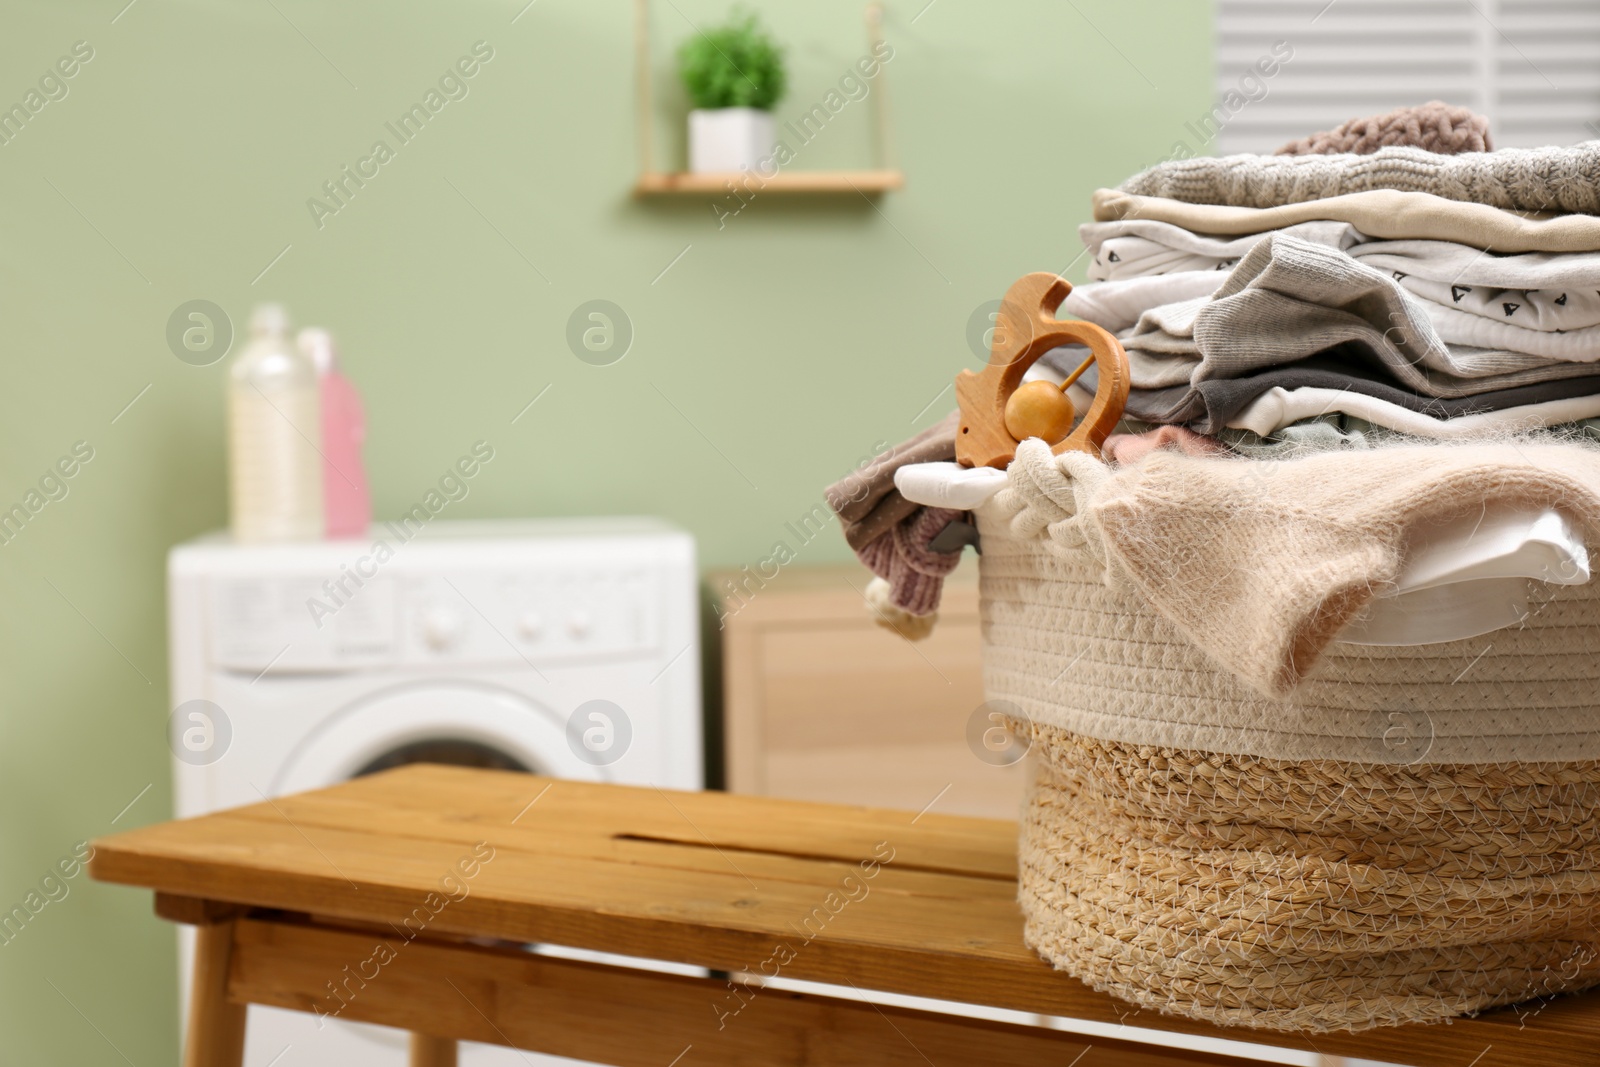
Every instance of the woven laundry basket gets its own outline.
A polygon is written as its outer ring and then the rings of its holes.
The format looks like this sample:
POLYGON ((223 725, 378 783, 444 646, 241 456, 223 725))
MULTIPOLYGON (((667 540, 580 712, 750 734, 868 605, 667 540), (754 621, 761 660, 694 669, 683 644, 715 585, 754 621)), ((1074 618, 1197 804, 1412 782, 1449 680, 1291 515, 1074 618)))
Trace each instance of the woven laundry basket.
POLYGON ((1219 666, 1109 568, 1092 526, 1074 516, 1084 490, 1070 475, 1086 455, 1025 469, 1020 454, 1005 489, 978 510, 985 683, 989 701, 1025 719, 1036 767, 1020 831, 1020 896, 1027 943, 1052 964, 1095 987, 1146 1007, 1224 1025, 1322 1031, 1433 1020, 1600 983, 1600 583, 1560 588, 1522 625, 1473 641, 1395 648, 1334 644, 1287 700, 1263 698, 1219 666))

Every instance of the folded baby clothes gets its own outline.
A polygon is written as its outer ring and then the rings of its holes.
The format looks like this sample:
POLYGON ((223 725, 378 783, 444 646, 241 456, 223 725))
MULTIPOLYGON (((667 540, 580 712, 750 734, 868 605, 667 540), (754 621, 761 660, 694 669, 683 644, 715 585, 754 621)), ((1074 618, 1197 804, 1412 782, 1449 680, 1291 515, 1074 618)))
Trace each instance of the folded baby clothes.
POLYGON ((1346 249, 1354 259, 1390 273, 1404 288, 1426 300, 1527 329, 1545 331, 1571 331, 1600 325, 1600 252, 1499 254, 1451 242, 1408 240, 1366 242, 1346 249))
MULTIPOLYGON (((1600 289, 1513 290, 1435 281, 1376 266, 1391 257, 1355 257, 1350 259, 1386 273, 1395 286, 1416 298, 1442 343, 1454 347, 1501 350, 1552 361, 1591 362, 1600 350, 1600 324, 1584 321, 1600 317, 1600 289)), ((1073 290, 1058 312, 1064 317, 1087 319, 1118 335, 1127 344, 1140 317, 1146 317, 1143 335, 1133 346, 1157 353, 1196 355, 1191 339, 1194 317, 1226 283, 1226 274, 1202 270, 1087 283, 1073 290)))
MULTIPOLYGON (((1087 274, 1096 282, 1129 279, 1191 271, 1229 270, 1268 233, 1221 236, 1197 233, 1171 223, 1151 219, 1131 218, 1121 220, 1081 224, 1078 233, 1092 259, 1087 274)), ((1343 250, 1371 242, 1369 238, 1348 222, 1317 220, 1293 224, 1273 232, 1343 250)))
POLYGON ((1410 146, 1386 147, 1370 154, 1198 157, 1165 161, 1125 181, 1120 188, 1125 192, 1199 204, 1265 208, 1376 190, 1415 192, 1507 210, 1600 214, 1600 140, 1570 146, 1445 155, 1410 146))
MULTIPOLYGON (((1213 378, 1235 377, 1332 350, 1416 392, 1432 396, 1457 396, 1594 373, 1587 364, 1511 351, 1448 346, 1433 325, 1428 309, 1385 273, 1360 264, 1343 252, 1274 234, 1256 245, 1211 297, 1148 310, 1122 341, 1129 353, 1135 387, 1154 388, 1213 378)), ((1600 351, 1582 351, 1572 355, 1593 360, 1600 351)))
POLYGON ((1383 268, 1436 280, 1520 290, 1600 287, 1600 251, 1508 253, 1480 245, 1428 239, 1373 239, 1346 222, 1300 223, 1277 230, 1234 236, 1199 235, 1172 223, 1139 218, 1080 224, 1078 233, 1092 259, 1088 274, 1095 280, 1121 280, 1168 274, 1176 270, 1205 271, 1230 268, 1259 241, 1274 233, 1345 251, 1355 258, 1383 268))
MULTIPOLYGON (((1322 416, 1293 423, 1265 436, 1247 430, 1221 429, 1213 436, 1231 451, 1254 460, 1276 460, 1302 457, 1319 452, 1362 450, 1397 444, 1417 444, 1416 438, 1374 424, 1353 416, 1333 412, 1322 416)), ((1532 437, 1539 442, 1581 442, 1600 445, 1600 418, 1548 427, 1532 437)), ((1521 442, 1513 438, 1504 443, 1520 446, 1521 442)))
POLYGON ((1547 252, 1506 253, 1500 250, 1446 241, 1410 239, 1406 240, 1363 241, 1345 248, 1352 256, 1379 267, 1437 280, 1521 290, 1558 290, 1600 287, 1600 250, 1554 254, 1547 252))
MULTIPOLYGON (((1600 253, 1539 253, 1501 254, 1476 246, 1429 240, 1371 240, 1346 222, 1301 223, 1272 232, 1347 251, 1354 259, 1387 272, 1407 290, 1429 302, 1534 330, 1571 330, 1600 325, 1600 253)), ((1098 290, 1092 295, 1073 290, 1072 310, 1092 300, 1128 308, 1137 301, 1121 294, 1117 286, 1141 283, 1137 292, 1148 300, 1144 307, 1191 298, 1205 291, 1204 273, 1230 269, 1268 233, 1224 237, 1196 234, 1172 224, 1142 218, 1080 225, 1079 234, 1092 258, 1088 273, 1098 290), (1154 277, 1173 279, 1166 287, 1151 281, 1154 277)), ((1096 318, 1106 329, 1123 329, 1096 318)))
POLYGON ((1258 234, 1309 221, 1330 220, 1350 223, 1369 237, 1391 239, 1418 238, 1456 242, 1501 253, 1541 251, 1558 252, 1589 252, 1600 248, 1600 217, 1588 215, 1546 215, 1505 211, 1484 205, 1451 200, 1429 194, 1379 190, 1264 208, 1196 204, 1102 188, 1093 194, 1093 213, 1095 220, 1150 219, 1167 222, 1200 233, 1219 235, 1258 234))
POLYGON ((1145 311, 1153 307, 1211 296, 1224 282, 1226 275, 1215 270, 1186 271, 1110 281, 1086 283, 1073 288, 1057 312, 1059 317, 1091 321, 1114 333, 1120 333, 1131 328, 1145 311))
POLYGON ((1209 379, 1164 389, 1131 389, 1125 411, 1129 417, 1156 424, 1183 424, 1201 434, 1216 434, 1261 395, 1276 390, 1293 393, 1303 389, 1317 389, 1322 395, 1345 394, 1375 398, 1386 404, 1435 419, 1448 419, 1600 394, 1600 373, 1451 398, 1428 397, 1382 380, 1338 360, 1319 355, 1236 378, 1209 379))
MULTIPOLYGON (((1600 140, 1566 148, 1439 154, 1419 149, 1425 112, 1440 143, 1460 146, 1488 130, 1479 117, 1435 102, 1416 111, 1364 120, 1286 147, 1282 155, 1179 160, 1159 165, 1095 196, 1095 221, 1079 229, 1091 260, 1091 279, 1062 308, 1116 333, 1128 354, 1132 385, 1125 412, 1129 420, 1208 434, 1253 434, 1269 445, 1297 435, 1326 433, 1328 419, 1377 433, 1441 440, 1467 440, 1570 427, 1600 415, 1600 140)), ((1058 373, 1081 353, 1058 349, 1041 361, 1058 373)))
MULTIPOLYGON (((1566 362, 1594 363, 1600 356, 1600 327, 1589 326, 1570 329, 1543 330, 1527 328, 1510 320, 1524 304, 1523 294, 1511 294, 1513 299, 1502 299, 1499 317, 1479 309, 1469 310, 1423 298, 1421 304, 1439 337, 1455 351, 1467 348, 1503 350, 1566 362)), ((1547 303, 1560 296, 1546 291, 1536 296, 1547 303)), ((1415 296, 1417 287, 1406 286, 1403 279, 1400 285, 1415 296)))
MULTIPOLYGON (((1529 289, 1508 289, 1486 284, 1471 285, 1452 280, 1436 280, 1408 273, 1396 267, 1387 266, 1403 257, 1377 255, 1357 257, 1359 261, 1379 269, 1390 269, 1391 275, 1407 290, 1441 312, 1431 315, 1445 340, 1466 343, 1480 343, 1490 335, 1476 332, 1471 324, 1460 318, 1462 314, 1484 318, 1498 326, 1549 334, 1579 332, 1600 326, 1600 292, 1593 288, 1529 289)), ((1548 342, 1496 329, 1491 335, 1509 345, 1544 345, 1548 342)), ((1551 355, 1544 347, 1529 349, 1551 355)))
POLYGON ((1366 154, 1394 145, 1409 145, 1434 153, 1488 152, 1492 150, 1488 120, 1464 107, 1454 107, 1437 100, 1418 106, 1404 107, 1376 116, 1351 120, 1330 131, 1316 133, 1289 143, 1277 149, 1274 155, 1329 154, 1347 153, 1366 154))
POLYGON ((1595 393, 1498 410, 1440 418, 1380 398, 1349 390, 1302 387, 1291 390, 1276 388, 1266 390, 1226 420, 1228 428, 1244 429, 1266 436, 1296 422, 1338 412, 1363 419, 1372 424, 1420 438, 1458 440, 1519 433, 1600 417, 1600 394, 1595 393))

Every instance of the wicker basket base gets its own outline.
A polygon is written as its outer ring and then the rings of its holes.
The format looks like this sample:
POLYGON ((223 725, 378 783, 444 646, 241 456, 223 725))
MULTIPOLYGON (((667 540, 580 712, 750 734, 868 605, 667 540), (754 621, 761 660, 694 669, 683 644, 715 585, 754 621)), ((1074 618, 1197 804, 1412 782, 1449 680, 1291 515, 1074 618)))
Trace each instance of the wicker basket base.
POLYGON ((1600 983, 1600 761, 1540 764, 1395 765, 1282 761, 1098 741, 1034 723, 1032 729, 1038 769, 1022 824, 1019 887, 1028 943, 1048 961, 1094 987, 1146 1007, 1224 1025, 1323 1031, 1431 1021, 1600 983))

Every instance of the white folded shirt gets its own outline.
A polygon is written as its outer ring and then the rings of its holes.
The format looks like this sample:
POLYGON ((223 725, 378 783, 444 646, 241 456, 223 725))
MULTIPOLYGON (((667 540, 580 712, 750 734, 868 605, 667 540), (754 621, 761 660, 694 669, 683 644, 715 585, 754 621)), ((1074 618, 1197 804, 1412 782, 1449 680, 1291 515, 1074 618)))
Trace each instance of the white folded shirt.
POLYGON ((1364 615, 1347 626, 1338 639, 1347 643, 1390 646, 1426 644, 1463 640, 1524 622, 1529 616, 1537 582, 1553 585, 1583 585, 1591 579, 1586 543, 1562 513, 1548 509, 1506 509, 1467 515, 1433 529, 1414 531, 1405 565, 1393 591, 1373 599, 1364 615))
POLYGON ((1233 416, 1227 423, 1230 428, 1248 430, 1266 437, 1293 423, 1336 413, 1353 416, 1382 427, 1420 437, 1442 440, 1458 439, 1487 434, 1520 432, 1600 417, 1600 395, 1583 396, 1442 419, 1416 412, 1382 399, 1350 391, 1310 387, 1287 390, 1277 386, 1261 394, 1233 416))

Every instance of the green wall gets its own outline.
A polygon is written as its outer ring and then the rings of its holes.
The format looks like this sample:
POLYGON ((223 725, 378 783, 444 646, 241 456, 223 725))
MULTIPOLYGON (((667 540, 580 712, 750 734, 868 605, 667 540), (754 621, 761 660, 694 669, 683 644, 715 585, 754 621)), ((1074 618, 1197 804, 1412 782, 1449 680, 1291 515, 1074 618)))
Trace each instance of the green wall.
MULTIPOLYGON (((76 841, 169 815, 163 569, 168 546, 225 523, 223 365, 191 367, 167 350, 166 320, 179 303, 203 297, 224 307, 240 330, 253 300, 283 299, 297 321, 332 327, 370 408, 368 460, 380 517, 406 510, 478 438, 498 452, 451 517, 645 512, 665 515, 696 532, 705 566, 755 563, 876 440, 897 441, 954 406, 943 386, 972 359, 964 339, 969 315, 1022 273, 1072 264, 1090 192, 1165 154, 1210 102, 1210 4, 1187 0, 904 4, 889 11, 885 31, 896 52, 873 91, 888 91, 894 146, 908 186, 877 201, 758 198, 721 228, 705 200, 636 203, 632 7, 623 0, 539 0, 512 23, 524 0, 314 3, 310 0, 66 0, 10 4, 0 47, 0 105, 19 100, 74 42, 86 39, 95 54, 0 152, 0 319, 5 337, 0 435, 0 507, 19 501, 80 440, 94 456, 0 553, 0 911, 20 903, 76 841), (319 230, 305 202, 371 145, 456 60, 482 39, 495 51, 468 86, 319 230), (564 341, 568 314, 595 297, 622 305, 636 330, 627 358, 604 368, 579 362, 564 341)), ((176 1044, 172 938, 142 893, 89 884, 81 874, 0 953, 0 1061, 10 1064, 174 1063, 176 1044)), ((763 4, 765 21, 790 46, 791 90, 779 118, 810 108, 867 48, 857 0, 763 4)), ((658 154, 681 164, 683 102, 668 68, 676 41, 726 10, 723 0, 655 3, 658 154)), ((850 104, 797 159, 801 169, 869 165, 872 100, 850 104)), ((831 535, 800 549, 802 564, 846 559, 843 541, 831 535)))

